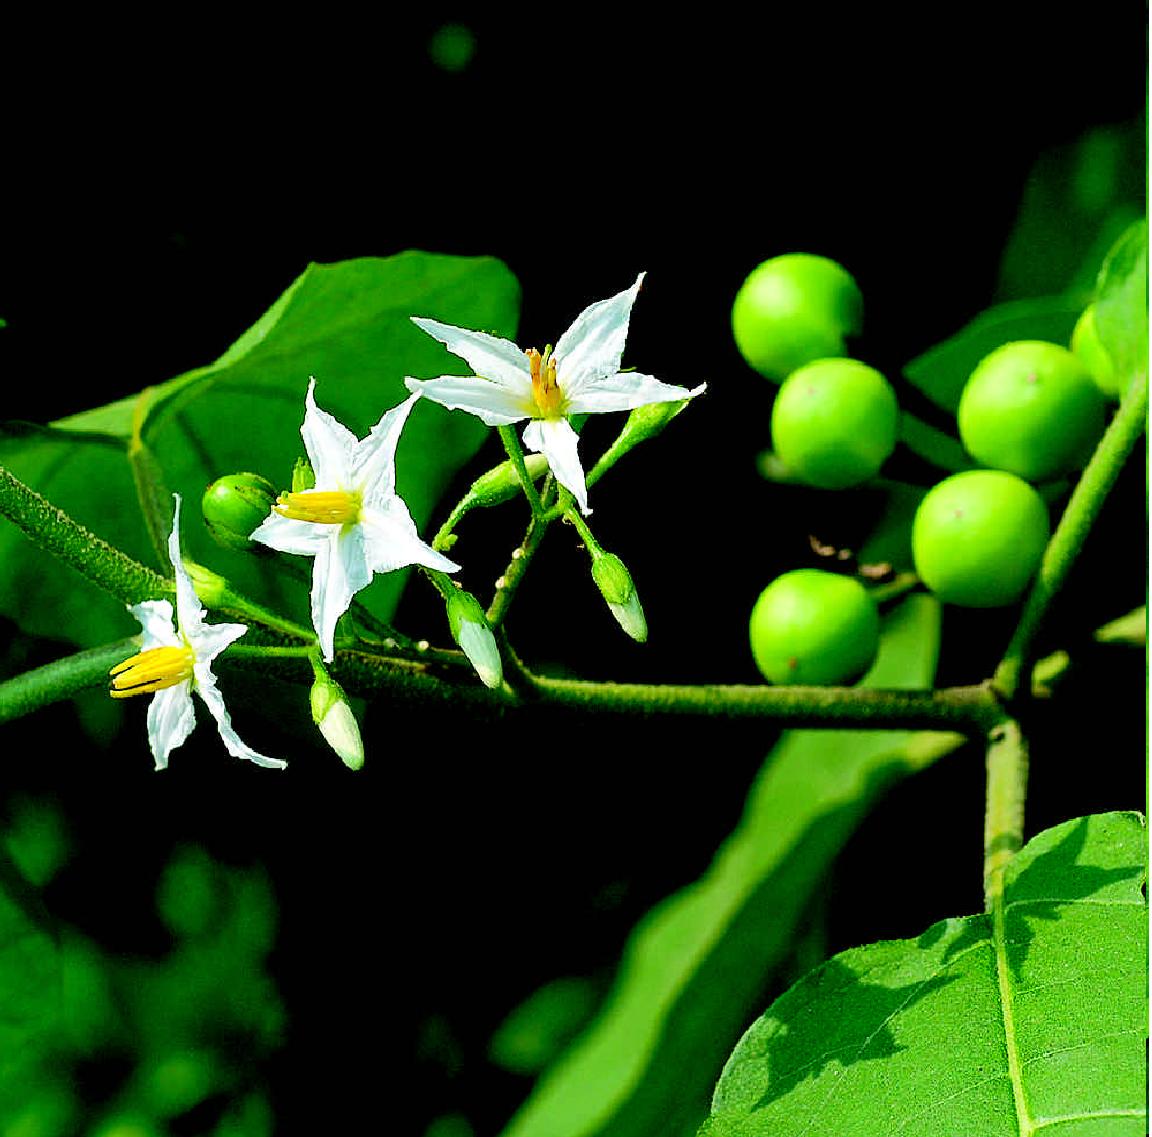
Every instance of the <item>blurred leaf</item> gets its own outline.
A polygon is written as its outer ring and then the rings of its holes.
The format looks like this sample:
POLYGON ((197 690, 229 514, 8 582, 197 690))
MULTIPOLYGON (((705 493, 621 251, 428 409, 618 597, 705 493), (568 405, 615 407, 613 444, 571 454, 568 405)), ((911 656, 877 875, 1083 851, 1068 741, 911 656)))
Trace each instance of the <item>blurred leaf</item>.
POLYGON ((979 315, 952 337, 936 345, 906 365, 904 372, 907 379, 940 408, 955 413, 964 386, 975 367, 987 354, 1005 343, 1020 340, 1042 340, 1066 346, 1076 321, 1086 301, 1057 296, 1009 302, 992 307, 979 315))
POLYGON ((779 998, 745 1035, 724 1069, 702 1137, 817 1137, 964 1134, 1011 1137, 1047 1129, 1064 1134, 1136 1137, 1146 1133, 1147 907, 1144 895, 1147 835, 1140 815, 1115 813, 1073 820, 1038 835, 1007 869, 1004 924, 984 915, 939 922, 917 939, 879 943, 837 955, 779 998))
POLYGON ((496 1030, 489 1047, 489 1058, 495 1064, 517 1073, 535 1073, 548 1064, 588 1021, 597 1003, 596 985, 586 979, 574 977, 556 980, 538 989, 511 1012, 496 1030))
MULTIPOLYGON (((432 376, 460 369, 460 362, 409 322, 413 314, 514 336, 519 286, 504 265, 497 260, 408 252, 387 258, 368 258, 308 267, 261 319, 214 363, 127 398, 63 419, 51 428, 0 427, 0 463, 82 523, 135 558, 160 568, 141 516, 130 460, 135 419, 137 467, 142 446, 162 471, 165 483, 155 499, 169 509, 168 491, 181 491, 186 501, 184 547, 188 557, 211 565, 242 588, 278 607, 282 602, 270 560, 221 550, 213 544, 197 517, 202 490, 219 474, 252 469, 287 487, 295 458, 302 452, 303 397, 310 375, 317 378, 316 402, 363 437, 385 411, 407 397, 404 375, 432 376)), ((35 549, 12 526, 0 522, 0 614, 9 615, 27 633, 63 637, 87 647, 133 631, 133 622, 119 603, 83 584, 77 574, 35 549)), ((456 470, 474 454, 488 434, 476 418, 424 404, 413 409, 396 457, 398 488, 422 530, 456 470)), ((361 596, 379 617, 388 618, 397 601, 405 573, 380 578, 361 596)), ((303 588, 292 586, 297 612, 307 612, 303 588)))
POLYGON ((1015 222, 1001 262, 998 294, 1003 300, 1067 292, 1077 293, 1083 304, 1088 301, 1096 271, 1106 251, 1124 227, 1143 212, 1145 193, 1145 131, 1141 123, 1098 125, 1074 141, 1051 148, 1038 159, 1028 176, 1015 222))
POLYGON ((1095 301, 1095 323, 1101 344, 1111 357, 1125 389, 1133 376, 1146 373, 1148 365, 1148 244, 1147 221, 1141 220, 1128 227, 1109 253, 1100 271, 1095 301))
MULTIPOLYGON (((651 911, 631 934, 614 988, 596 1022, 546 1074, 504 1132, 505 1137, 677 1137, 692 1133, 707 1113, 708 1096, 724 1060, 776 970, 784 967, 814 891, 868 807, 895 780, 925 767, 960 743, 959 735, 893 731, 797 731, 784 733, 752 786, 742 822, 720 849, 707 874, 651 911)), ((938 644, 939 608, 933 599, 920 593, 905 600, 886 619, 880 657, 864 685, 919 688, 932 684, 938 644)))
POLYGON ((0 1059, 0 1121, 21 1110, 23 1087, 29 1082, 58 1021, 61 1007, 61 964, 58 944, 38 898, 4 851, 0 871, 0 1059))

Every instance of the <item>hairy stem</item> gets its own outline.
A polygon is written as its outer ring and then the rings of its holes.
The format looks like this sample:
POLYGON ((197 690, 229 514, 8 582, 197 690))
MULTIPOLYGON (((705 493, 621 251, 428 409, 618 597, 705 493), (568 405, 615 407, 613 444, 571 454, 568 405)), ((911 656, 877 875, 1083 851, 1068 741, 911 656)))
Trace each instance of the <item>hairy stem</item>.
POLYGON ((984 834, 984 889, 986 910, 992 912, 1002 893, 1004 869, 1023 845, 1024 815, 1028 769, 1028 754, 1026 741, 1018 724, 1009 718, 998 725, 988 734, 986 806, 984 834))
POLYGON ((139 646, 137 638, 129 638, 117 642, 71 655, 0 683, 0 723, 14 720, 53 703, 70 697, 83 690, 107 685, 109 670, 136 652, 139 646))
POLYGON ((101 539, 15 477, 9 470, 0 465, 0 512, 14 523, 36 544, 65 562, 95 584, 127 604, 133 604, 173 592, 172 582, 101 539))

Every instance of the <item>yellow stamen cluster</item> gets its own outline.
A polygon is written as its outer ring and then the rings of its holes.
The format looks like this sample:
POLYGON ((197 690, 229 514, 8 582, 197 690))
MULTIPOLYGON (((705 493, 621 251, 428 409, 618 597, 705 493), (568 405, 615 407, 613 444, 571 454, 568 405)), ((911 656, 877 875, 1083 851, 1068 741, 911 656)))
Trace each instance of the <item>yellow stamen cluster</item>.
POLYGON ((112 681, 110 695, 114 698, 123 698, 152 692, 178 685, 192 677, 195 657, 191 648, 185 645, 158 647, 144 651, 121 663, 111 670, 112 681))
POLYGON ((529 361, 534 402, 545 418, 561 418, 563 397, 556 378, 556 363, 547 349, 543 356, 535 348, 525 351, 529 361))
POLYGON ((296 493, 285 492, 280 494, 273 510, 286 518, 320 524, 331 524, 335 525, 354 524, 359 521, 362 503, 360 494, 342 490, 330 491, 307 491, 296 493))

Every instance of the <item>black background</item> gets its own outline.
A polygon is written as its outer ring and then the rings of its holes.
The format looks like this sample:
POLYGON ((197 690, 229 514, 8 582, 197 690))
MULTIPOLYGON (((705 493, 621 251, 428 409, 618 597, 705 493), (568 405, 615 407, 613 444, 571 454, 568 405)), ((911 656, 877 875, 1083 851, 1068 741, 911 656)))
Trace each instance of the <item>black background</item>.
MULTIPOLYGON (((104 12, 21 26, 6 42, 0 361, 6 417, 42 421, 116 398, 215 358, 311 262, 418 249, 503 257, 523 284, 522 342, 552 342, 581 308, 649 273, 635 311, 626 361, 669 382, 710 387, 646 457, 630 459, 596 496, 597 535, 632 566, 653 630, 646 647, 624 642, 585 584, 583 557, 562 534, 544 553, 511 630, 530 658, 564 658, 592 677, 755 682, 745 643, 747 611, 771 576, 806 560, 808 531, 851 545, 867 517, 866 498, 828 512, 825 499, 767 488, 752 464, 767 441, 772 387, 745 367, 731 343, 727 314, 742 277, 765 256, 801 249, 836 257, 857 276, 867 303, 862 356, 890 368, 947 335, 992 301, 1000 256, 1035 157, 1095 124, 1129 122, 1143 112, 1146 32, 1142 5, 1112 5, 1074 19, 1014 5, 929 16, 854 7, 763 5, 752 14, 635 18, 625 8, 559 9, 527 18, 502 9, 360 14, 335 8, 241 26, 235 12, 125 19, 104 12), (436 68, 426 49, 433 32, 450 19, 473 29, 477 53, 462 74, 436 68)), ((355 777, 277 720, 278 695, 262 691, 271 713, 236 715, 242 736, 258 749, 294 757, 285 775, 235 765, 204 725, 155 777, 137 718, 104 750, 86 744, 68 711, 50 710, 6 732, 2 745, 10 790, 54 793, 73 823, 77 856, 53 896, 60 913, 122 953, 162 951, 150 891, 173 843, 194 839, 228 861, 267 864, 281 905, 282 931, 274 965, 290 1015, 289 1041, 270 1071, 283 1131, 321 1104, 330 1127, 381 1119, 405 1134, 455 1108, 494 1133, 528 1087, 484 1065, 483 1046, 502 1014, 542 982, 564 974, 608 975, 629 927, 648 906, 705 869, 772 737, 734 724, 628 726, 525 717, 481 724, 376 705, 367 717, 368 767, 355 777), (464 1063, 456 1069, 419 1054, 420 1033, 434 1015, 450 1025, 464 1063)), ((981 755, 967 749, 889 796, 854 843, 832 887, 831 950, 883 936, 904 936, 980 905, 981 755)), ((1088 661, 1070 697, 1036 724, 1031 830, 1092 809, 1142 807, 1142 672, 1088 661), (1090 721, 1084 707, 1124 709, 1090 721)), ((1067 628, 1083 630, 1142 600, 1145 560, 1142 470, 1134 470, 1106 518, 1107 534, 1061 609, 1067 628)), ((945 623, 946 681, 973 681, 995 658, 1008 628, 999 614, 945 623)), ((475 553, 498 574, 513 529, 475 553)))

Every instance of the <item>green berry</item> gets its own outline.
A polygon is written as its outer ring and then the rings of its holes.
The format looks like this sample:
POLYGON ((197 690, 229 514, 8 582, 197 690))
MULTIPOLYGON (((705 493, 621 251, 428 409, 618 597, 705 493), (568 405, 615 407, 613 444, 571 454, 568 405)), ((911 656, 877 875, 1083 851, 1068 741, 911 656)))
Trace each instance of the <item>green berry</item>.
POLYGON ((779 684, 820 685, 840 684, 858 680, 874 661, 879 645, 879 617, 876 605, 866 589, 856 579, 815 569, 800 569, 783 574, 766 587, 754 605, 750 620, 750 643, 756 665, 767 680, 779 684))
POLYGON ((986 466, 1009 471, 1033 482, 1068 474, 1084 465, 1105 427, 1105 402, 1090 372, 1076 355, 1059 345, 1040 341, 1016 341, 999 347, 977 364, 962 392, 957 415, 961 440, 971 456, 986 466))
POLYGON ((771 425, 774 450, 785 467, 807 484, 829 489, 841 489, 864 482, 875 475, 895 448, 899 413, 896 396, 883 374, 858 361, 846 359, 821 359, 805 365, 790 374, 780 388, 773 407, 771 425))
POLYGON ((274 486, 260 475, 252 473, 239 473, 219 478, 208 487, 202 498, 202 510, 205 522, 213 538, 224 547, 238 551, 244 551, 254 547, 248 536, 269 516, 277 495, 274 486))
POLYGON ((915 569, 925 585, 945 603, 982 608, 1011 604, 1020 597, 1039 567, 1051 531, 1046 504, 1034 488, 1018 476, 1001 470, 976 470, 956 474, 935 485, 922 500, 913 521, 912 546, 915 569))
POLYGON ((1118 399, 1122 393, 1120 389, 1120 378, 1111 357, 1100 340, 1095 317, 1095 306, 1091 304, 1084 309, 1075 326, 1070 341, 1070 350, 1082 361, 1103 394, 1110 399, 1118 399))
POLYGON ((750 273, 736 295, 731 314, 732 330, 738 350, 751 367, 766 377, 779 382, 798 367, 814 359, 845 355, 844 337, 859 334, 862 322, 862 296, 854 279, 841 265, 825 257, 795 252, 766 260, 750 273))

